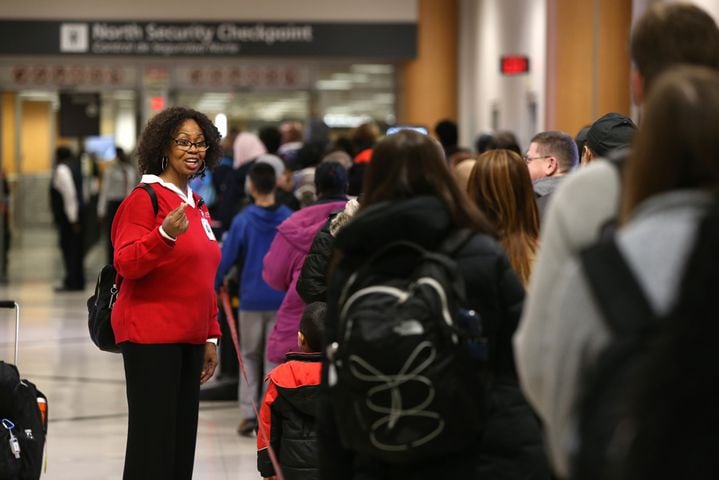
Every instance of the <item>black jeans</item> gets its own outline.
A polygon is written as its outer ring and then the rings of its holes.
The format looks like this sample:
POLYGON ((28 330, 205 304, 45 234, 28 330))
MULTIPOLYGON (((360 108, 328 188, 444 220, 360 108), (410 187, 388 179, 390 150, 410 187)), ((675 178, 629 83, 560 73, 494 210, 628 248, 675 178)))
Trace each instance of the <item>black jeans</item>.
POLYGON ((62 254, 65 271, 65 276, 63 282, 63 286, 70 289, 83 289, 85 285, 85 280, 83 260, 84 255, 83 250, 83 243, 82 224, 74 226, 66 222, 59 225, 59 241, 62 254))
POLYGON ((198 418, 200 378, 204 355, 204 345, 176 344, 138 344, 123 341, 121 345, 125 371, 127 396, 129 412, 127 441, 123 479, 128 480, 188 480, 192 478, 196 442, 198 418))

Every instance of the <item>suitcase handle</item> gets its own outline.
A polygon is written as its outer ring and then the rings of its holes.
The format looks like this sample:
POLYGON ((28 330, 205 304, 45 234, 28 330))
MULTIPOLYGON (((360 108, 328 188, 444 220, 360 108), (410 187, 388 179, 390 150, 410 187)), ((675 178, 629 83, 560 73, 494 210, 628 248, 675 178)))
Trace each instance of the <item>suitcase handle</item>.
POLYGON ((14 348, 14 357, 13 362, 16 366, 18 362, 19 337, 20 317, 20 310, 19 306, 17 302, 13 300, 0 300, 0 309, 15 309, 16 311, 15 335, 14 348))

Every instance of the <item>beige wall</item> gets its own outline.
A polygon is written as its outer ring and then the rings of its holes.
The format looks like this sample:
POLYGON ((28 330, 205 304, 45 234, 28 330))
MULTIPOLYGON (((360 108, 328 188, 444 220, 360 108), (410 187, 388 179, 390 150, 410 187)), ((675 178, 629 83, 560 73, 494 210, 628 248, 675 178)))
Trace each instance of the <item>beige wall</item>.
POLYGON ((421 124, 426 126, 431 130, 435 123, 445 118, 457 120, 457 96, 458 80, 457 76, 458 38, 458 0, 419 0, 418 5, 419 16, 418 21, 417 58, 400 67, 398 91, 399 97, 398 122, 421 124))
POLYGON ((631 19, 632 15, 631 6, 626 0, 602 0, 600 12, 599 50, 598 69, 599 74, 598 83, 595 87, 598 92, 598 105, 595 117, 611 111, 622 113, 626 115, 630 114, 631 104, 630 83, 629 85, 630 70, 629 39, 631 30, 631 19))
POLYGON ((50 102, 23 100, 20 104, 22 121, 20 127, 20 164, 18 172, 15 164, 16 156, 16 131, 15 127, 16 113, 16 94, 12 92, 2 92, 2 167, 8 174, 48 172, 51 168, 51 160, 50 143, 53 130, 51 123, 51 115, 52 107, 50 102))
POLYGON ((460 0, 460 40, 459 87, 460 143, 464 146, 472 146, 478 134, 501 130, 511 130, 517 137, 521 147, 525 147, 536 132, 544 129, 545 116, 546 26, 546 0, 460 0), (504 55, 523 55, 529 57, 529 71, 518 75, 503 75, 500 70, 500 58, 504 55))
POLYGON ((2 163, 3 170, 9 174, 15 171, 15 110, 16 94, 11 92, 3 92, 1 95, 2 121, 0 125, 2 148, 0 160, 2 163))
POLYGON ((629 74, 630 62, 628 48, 632 3, 625 0, 548 0, 547 39, 547 128, 565 131, 573 135, 582 127, 605 113, 612 111, 628 115, 632 112, 629 88, 629 74))
POLYGON ((50 102, 28 101, 23 101, 21 105, 22 111, 21 136, 21 173, 31 173, 46 172, 51 169, 50 139, 52 134, 50 121, 51 107, 50 102))

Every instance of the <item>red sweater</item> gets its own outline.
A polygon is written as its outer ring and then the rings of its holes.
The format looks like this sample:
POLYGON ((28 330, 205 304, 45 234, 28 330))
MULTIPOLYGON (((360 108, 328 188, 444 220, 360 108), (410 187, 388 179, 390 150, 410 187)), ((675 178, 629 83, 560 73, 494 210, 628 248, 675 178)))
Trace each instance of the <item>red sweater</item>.
POLYGON ((217 304, 213 286, 215 275, 221 256, 218 244, 206 234, 201 221, 203 215, 209 223, 210 218, 206 205, 199 208, 187 206, 185 212, 189 220, 189 228, 173 242, 162 237, 159 228, 167 214, 183 202, 179 195, 158 183, 153 183, 158 200, 158 213, 155 217, 149 194, 141 189, 134 190, 120 206, 113 222, 111 233, 112 242, 115 247, 114 264, 119 274, 123 277, 118 298, 112 310, 112 324, 117 343, 128 341, 144 344, 161 343, 180 343, 203 344, 209 338, 221 336, 217 315, 217 304))

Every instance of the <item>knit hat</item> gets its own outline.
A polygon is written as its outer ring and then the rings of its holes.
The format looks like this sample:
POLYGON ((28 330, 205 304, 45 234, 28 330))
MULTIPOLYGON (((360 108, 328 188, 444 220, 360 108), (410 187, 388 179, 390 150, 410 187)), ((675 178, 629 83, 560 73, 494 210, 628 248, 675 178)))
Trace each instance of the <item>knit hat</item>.
POLYGON ((347 192, 348 184, 348 173, 342 164, 334 161, 328 161, 326 162, 321 162, 317 167, 314 174, 314 182, 318 196, 336 196, 343 195, 347 192))
POLYGON ((241 132, 235 139, 233 147, 234 157, 233 166, 236 169, 259 156, 266 153, 266 148, 257 135, 249 132, 241 132))
POLYGON ((586 144, 593 153, 598 156, 604 157, 613 151, 623 148, 629 147, 638 128, 630 118, 617 113, 607 113, 594 122, 587 133, 586 144))

